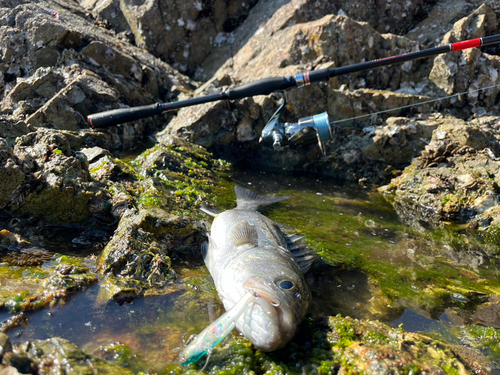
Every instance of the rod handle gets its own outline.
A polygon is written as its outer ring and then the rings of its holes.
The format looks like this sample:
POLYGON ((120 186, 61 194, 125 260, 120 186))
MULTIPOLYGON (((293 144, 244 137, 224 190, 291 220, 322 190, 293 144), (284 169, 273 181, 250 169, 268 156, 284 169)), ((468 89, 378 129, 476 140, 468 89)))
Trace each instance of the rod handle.
POLYGON ((273 77, 261 79, 254 82, 251 82, 235 88, 231 88, 226 91, 224 97, 225 99, 234 100, 259 95, 266 95, 270 94, 275 91, 282 91, 292 87, 296 87, 295 77, 290 76, 284 77, 273 77))
POLYGON ((98 113, 92 114, 87 117, 89 124, 94 128, 103 128, 118 124, 137 120, 159 114, 165 109, 165 106, 160 103, 155 103, 150 105, 136 107, 116 109, 98 113))

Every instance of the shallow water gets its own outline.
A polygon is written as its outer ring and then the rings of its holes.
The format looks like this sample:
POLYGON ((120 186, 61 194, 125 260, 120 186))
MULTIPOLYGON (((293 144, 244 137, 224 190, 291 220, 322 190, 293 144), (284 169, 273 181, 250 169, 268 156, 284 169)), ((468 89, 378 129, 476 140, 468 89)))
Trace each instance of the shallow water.
MULTIPOLYGON (((399 222, 397 215, 379 193, 370 188, 364 188, 356 185, 344 186, 332 181, 307 177, 294 177, 261 172, 246 172, 232 175, 230 180, 262 194, 289 195, 290 199, 266 209, 265 214, 305 235, 308 243, 325 260, 306 275, 313 293, 313 303, 310 310, 312 316, 342 315, 357 318, 377 319, 413 332, 420 331, 454 338, 455 343, 461 343, 454 330, 477 319, 476 308, 487 300, 489 296, 500 292, 499 266, 475 247, 455 249, 452 242, 440 233, 419 234, 399 222)), ((180 279, 169 295, 136 299, 131 303, 99 302, 99 284, 73 296, 65 303, 31 313, 26 324, 7 331, 12 341, 24 341, 59 336, 70 340, 91 353, 103 356, 120 357, 121 364, 134 370, 161 369, 177 361, 177 350, 183 343, 183 336, 199 332, 222 313, 222 307, 217 297, 209 274, 205 267, 189 267, 173 263, 180 279), (122 345, 130 348, 130 353, 120 356, 110 349, 122 345)), ((235 204, 234 194, 231 190, 226 198, 218 200, 219 208, 232 208, 235 204)), ((484 347, 484 354, 500 359, 496 353, 484 347)), ((491 320, 485 324, 497 324, 491 320)), ((0 319, 8 318, 4 313, 0 319)))

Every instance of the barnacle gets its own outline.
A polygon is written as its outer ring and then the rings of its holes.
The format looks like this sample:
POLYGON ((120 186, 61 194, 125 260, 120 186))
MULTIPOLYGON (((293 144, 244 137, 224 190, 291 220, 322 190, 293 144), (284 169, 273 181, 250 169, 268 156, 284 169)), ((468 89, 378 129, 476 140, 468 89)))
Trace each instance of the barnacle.
POLYGON ((7 256, 2 257, 2 261, 12 266, 39 266, 46 262, 50 261, 52 257, 52 253, 38 247, 34 246, 35 247, 24 248, 10 252, 7 256))

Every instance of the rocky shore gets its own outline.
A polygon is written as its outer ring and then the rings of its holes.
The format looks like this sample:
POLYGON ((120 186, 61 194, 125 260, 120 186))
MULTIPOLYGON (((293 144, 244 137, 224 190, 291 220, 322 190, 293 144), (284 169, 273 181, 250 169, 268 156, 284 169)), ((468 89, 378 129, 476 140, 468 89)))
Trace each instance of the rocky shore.
MULTIPOLYGON (((500 254, 500 124, 499 95, 500 45, 476 48, 334 78, 285 93, 287 101, 281 121, 295 122, 300 118, 327 111, 334 125, 333 138, 326 143, 324 154, 315 143, 274 151, 258 143, 262 129, 284 98, 280 93, 237 100, 207 103, 108 128, 92 129, 85 118, 90 114, 113 109, 180 100, 214 93, 260 79, 359 63, 500 33, 500 4, 494 0, 415 0, 407 2, 296 0, 124 1, 110 0, 4 0, 0 5, 0 319, 0 375, 23 373, 136 373, 143 371, 170 373, 194 373, 196 366, 184 370, 174 363, 161 369, 132 366, 128 350, 115 343, 91 354, 59 336, 33 340, 10 336, 16 326, 27 325, 31 314, 77 298, 84 291, 98 284, 97 305, 170 295, 185 295, 178 308, 195 308, 189 298, 196 293, 204 308, 216 297, 212 287, 195 283, 206 279, 199 250, 207 229, 198 208, 203 203, 224 209, 232 205, 230 171, 247 169, 290 172, 351 183, 382 193, 404 224, 433 243, 444 244, 427 233, 434 230, 456 238, 443 247, 448 262, 464 266, 469 253, 495 264, 500 254)), ((500 335, 500 286, 472 271, 460 271, 462 276, 479 284, 451 287, 437 277, 416 300, 381 292, 380 280, 361 267, 369 276, 371 298, 366 308, 369 320, 338 316, 309 317, 302 325, 304 341, 296 340, 273 357, 255 350, 241 337, 232 338, 218 351, 208 369, 209 373, 301 373, 298 364, 312 373, 485 374, 500 368, 485 352, 500 335), (445 340, 394 328, 374 320, 384 316, 386 308, 436 308, 437 304, 453 301, 472 310, 480 328, 466 324, 454 337, 467 337, 469 341, 445 340), (428 296, 435 302, 421 302, 428 296)), ((321 253, 325 263, 338 268, 358 269, 347 261, 343 265, 321 253)), ((382 229, 363 221, 362 227, 377 234, 382 229)), ((177 342, 188 331, 175 333, 177 342)))

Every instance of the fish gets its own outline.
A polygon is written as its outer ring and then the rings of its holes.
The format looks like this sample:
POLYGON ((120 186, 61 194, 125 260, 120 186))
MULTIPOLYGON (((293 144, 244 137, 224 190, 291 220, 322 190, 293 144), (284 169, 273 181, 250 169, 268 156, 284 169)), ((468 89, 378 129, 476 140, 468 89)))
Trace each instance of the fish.
POLYGON ((208 237, 208 242, 202 246, 202 252, 205 263, 213 279, 217 291, 226 311, 230 311, 249 292, 255 297, 246 299, 245 306, 236 322, 236 329, 252 342, 255 348, 268 352, 282 348, 293 338, 299 325, 306 313, 311 300, 311 294, 304 275, 319 257, 307 245, 303 237, 289 233, 292 229, 276 222, 257 211, 263 207, 290 198, 285 196, 274 197, 260 195, 236 184, 237 208, 222 212, 203 207, 203 211, 214 217, 208 237))

